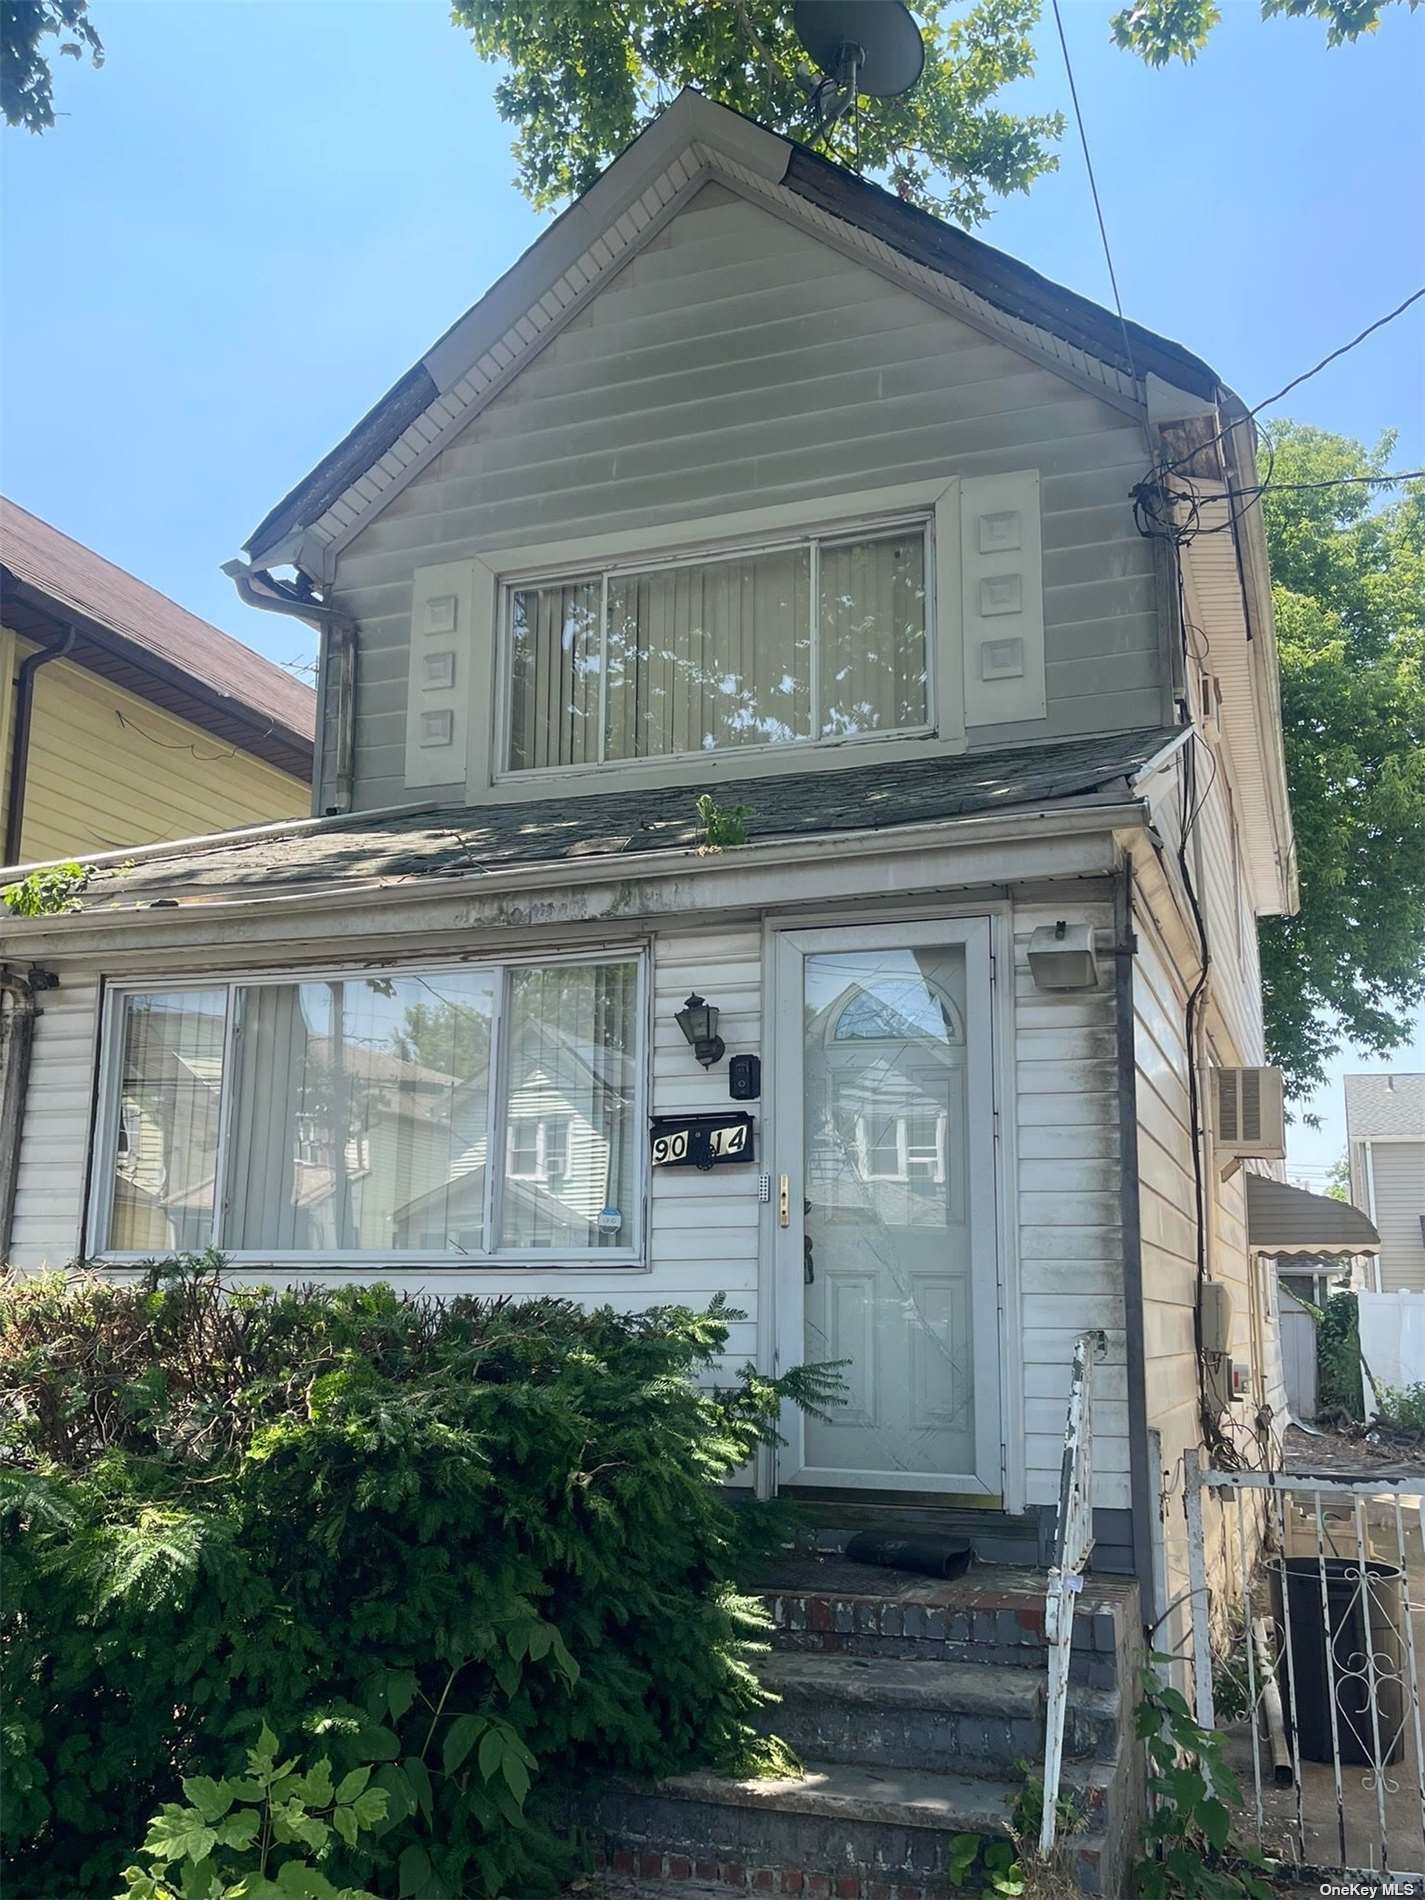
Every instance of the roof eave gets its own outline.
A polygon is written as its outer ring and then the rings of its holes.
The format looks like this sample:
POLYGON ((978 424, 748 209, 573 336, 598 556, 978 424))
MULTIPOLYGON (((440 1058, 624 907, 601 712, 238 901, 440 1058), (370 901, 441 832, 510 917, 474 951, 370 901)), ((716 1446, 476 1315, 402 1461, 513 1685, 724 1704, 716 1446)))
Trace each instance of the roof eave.
MULTIPOLYGON (((214 717, 220 714, 225 729, 213 736, 232 739, 227 727, 235 723, 249 735, 238 743, 261 758, 271 751, 280 757, 267 760, 279 769, 310 780, 315 760, 315 739, 233 695, 223 693, 146 646, 0 565, 6 596, 20 601, 53 623, 58 632, 74 628, 86 644, 114 655, 136 671, 166 685, 186 702, 179 715, 205 731, 214 732, 214 717)), ((83 664, 82 658, 70 654, 71 663, 83 664)))

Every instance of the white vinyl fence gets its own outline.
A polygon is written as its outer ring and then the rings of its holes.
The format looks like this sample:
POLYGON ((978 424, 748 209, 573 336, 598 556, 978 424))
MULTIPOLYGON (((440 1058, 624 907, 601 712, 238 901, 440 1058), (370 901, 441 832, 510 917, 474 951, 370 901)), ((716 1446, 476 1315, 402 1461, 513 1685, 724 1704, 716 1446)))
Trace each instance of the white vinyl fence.
POLYGON ((1378 1293, 1361 1291, 1358 1298, 1361 1353, 1371 1377, 1363 1380, 1366 1418, 1373 1417, 1376 1409, 1371 1381, 1379 1388, 1403 1388, 1425 1381, 1425 1292, 1378 1293))

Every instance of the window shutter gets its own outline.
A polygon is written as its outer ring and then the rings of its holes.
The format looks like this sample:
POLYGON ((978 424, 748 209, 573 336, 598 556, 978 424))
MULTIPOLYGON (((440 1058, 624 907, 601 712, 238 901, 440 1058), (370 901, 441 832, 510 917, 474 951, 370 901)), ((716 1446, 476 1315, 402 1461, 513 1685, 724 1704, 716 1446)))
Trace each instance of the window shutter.
POLYGON ((473 565, 468 560, 418 569, 414 577, 409 654, 405 770, 406 787, 464 786, 467 778, 472 647, 473 565))
POLYGON ((1039 477, 1037 470, 1006 475, 964 479, 961 484, 961 564, 964 632, 965 723, 969 727, 1042 719, 1047 711, 1045 668, 1039 477))

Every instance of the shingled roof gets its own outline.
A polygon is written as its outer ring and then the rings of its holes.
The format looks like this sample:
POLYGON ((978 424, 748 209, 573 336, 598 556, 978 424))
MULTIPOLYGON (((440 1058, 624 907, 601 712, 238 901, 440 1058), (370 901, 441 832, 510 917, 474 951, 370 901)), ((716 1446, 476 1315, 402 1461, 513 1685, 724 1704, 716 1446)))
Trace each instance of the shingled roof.
MULTIPOLYGON (((633 791, 399 813, 380 818, 311 821, 232 838, 151 850, 128 869, 117 865, 95 872, 82 899, 84 909, 231 900, 278 890, 461 876, 564 861, 586 860, 694 848, 703 840, 694 805, 700 786, 662 786, 633 791)), ((1151 730, 886 764, 717 782, 717 799, 722 807, 747 806, 750 843, 881 829, 1122 793, 1148 764, 1183 737, 1181 728, 1151 730)))
POLYGON ((1352 1140, 1390 1138, 1425 1141, 1425 1073, 1394 1072, 1377 1074, 1347 1075, 1344 1079, 1348 1139, 1352 1140))
POLYGON ((111 681, 300 777, 311 777, 315 726, 315 695, 310 686, 11 500, 0 498, 0 612, 9 629, 47 646, 74 628, 77 638, 68 657, 111 681))

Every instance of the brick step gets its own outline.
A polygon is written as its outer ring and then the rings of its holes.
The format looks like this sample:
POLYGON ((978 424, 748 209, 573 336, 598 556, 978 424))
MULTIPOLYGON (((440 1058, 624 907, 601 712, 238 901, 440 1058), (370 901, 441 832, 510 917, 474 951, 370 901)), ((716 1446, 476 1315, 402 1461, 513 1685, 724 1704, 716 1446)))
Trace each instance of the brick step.
MULTIPOLYGON (((774 1653, 758 1661, 758 1676, 779 1701, 759 1712, 757 1727, 786 1741, 799 1756, 882 1767, 913 1767, 985 1777, 1014 1771, 1021 1762, 1043 1757, 1046 1679, 1029 1671, 925 1659, 774 1653)), ((1117 1693, 1075 1687, 1071 1693, 1065 1739, 1066 1758, 1081 1759, 1114 1752, 1118 1729, 1117 1693)))
MULTIPOLYGON (((771 1643, 778 1652, 911 1659, 932 1655, 941 1660, 1045 1672, 1047 1651, 1044 1630, 1044 1577, 1039 1573, 982 1566, 953 1581, 942 1582, 911 1573, 851 1564, 836 1558, 800 1557, 784 1563, 756 1587, 772 1621, 771 1643)), ((1116 1579, 1090 1579, 1076 1609, 1070 1679, 1085 1686, 1107 1690, 1125 1681, 1124 1664, 1137 1651, 1136 1598, 1131 1586, 1116 1579)))
MULTIPOLYGON (((657 1888, 693 1882, 757 1894, 799 1895, 804 1900, 953 1900, 949 1859, 955 1834, 1007 1835, 1021 1780, 812 1760, 799 1778, 738 1780, 702 1773, 673 1777, 650 1790, 608 1789, 583 1797, 578 1813, 594 1844, 596 1865, 614 1879, 657 1888)), ((1100 1892, 1104 1835, 1096 1814, 1073 1842, 1074 1869, 1085 1888, 1100 1892)))

